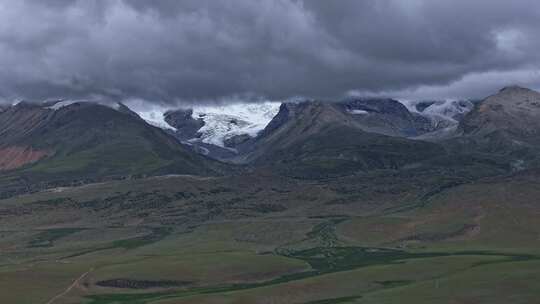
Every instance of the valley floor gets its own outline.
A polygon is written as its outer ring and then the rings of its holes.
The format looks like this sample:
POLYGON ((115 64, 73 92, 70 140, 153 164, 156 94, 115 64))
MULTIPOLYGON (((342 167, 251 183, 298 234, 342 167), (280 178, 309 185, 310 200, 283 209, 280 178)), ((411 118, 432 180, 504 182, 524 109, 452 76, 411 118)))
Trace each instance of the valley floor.
POLYGON ((268 303, 536 303, 540 297, 540 192, 537 173, 529 172, 515 176, 459 183, 382 175, 358 176, 316 182, 261 175, 203 179, 186 176, 172 176, 94 184, 71 188, 62 188, 6 199, 0 202, 0 303, 86 304, 268 303), (388 183, 387 178, 400 182, 388 183))

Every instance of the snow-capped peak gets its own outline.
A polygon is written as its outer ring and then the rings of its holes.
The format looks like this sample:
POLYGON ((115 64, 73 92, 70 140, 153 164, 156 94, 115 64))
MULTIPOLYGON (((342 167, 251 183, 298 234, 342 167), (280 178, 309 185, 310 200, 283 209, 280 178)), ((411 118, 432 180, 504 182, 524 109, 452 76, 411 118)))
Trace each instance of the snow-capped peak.
POLYGON ((56 102, 50 106, 45 107, 48 109, 50 109, 55 110, 55 111, 61 108, 72 104, 77 102, 79 101, 73 100, 62 100, 57 102, 56 102))
POLYGON ((120 104, 118 103, 112 103, 99 101, 87 100, 60 100, 56 101, 45 101, 43 106, 47 109, 55 110, 55 111, 70 105, 77 103, 93 103, 109 107, 113 109, 118 110, 120 109, 120 104))
POLYGON ((164 114, 167 110, 166 108, 160 107, 152 107, 147 109, 143 110, 136 111, 137 114, 144 120, 149 124, 163 129, 167 129, 175 131, 177 129, 171 126, 166 122, 164 118, 164 114))
MULTIPOLYGON (((225 140, 238 135, 248 135, 253 137, 264 128, 278 112, 281 103, 277 102, 263 102, 261 103, 249 103, 243 104, 239 103, 220 106, 193 106, 191 115, 193 119, 202 120, 205 124, 197 131, 198 135, 189 141, 216 145, 221 147, 225 147, 225 140)), ((140 101, 133 101, 128 104, 139 116, 150 124, 161 128, 181 132, 165 121, 165 113, 169 111, 173 111, 178 109, 143 103, 140 101)))
POLYGON ((277 102, 265 102, 263 103, 235 104, 220 106, 206 106, 194 107, 192 117, 196 119, 202 119, 205 124, 199 131, 201 135, 200 140, 205 143, 217 145, 223 147, 225 146, 224 141, 229 138, 238 135, 246 134, 254 138, 272 119, 278 113, 281 103, 277 102))

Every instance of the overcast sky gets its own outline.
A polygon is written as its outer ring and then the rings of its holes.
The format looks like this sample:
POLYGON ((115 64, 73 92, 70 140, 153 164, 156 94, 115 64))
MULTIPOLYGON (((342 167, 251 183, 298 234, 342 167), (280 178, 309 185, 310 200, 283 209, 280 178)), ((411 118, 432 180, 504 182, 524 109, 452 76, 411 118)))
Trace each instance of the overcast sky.
POLYGON ((406 98, 438 98, 483 97, 510 83, 540 89, 540 1, 536 0, 300 0, 79 0, 26 1, 0 0, 0 100, 7 102, 23 99, 35 101, 56 98, 88 98, 117 100, 138 99, 159 103, 193 102, 198 103, 244 99, 261 99, 278 100, 297 97, 335 99, 351 94, 380 94, 406 98))

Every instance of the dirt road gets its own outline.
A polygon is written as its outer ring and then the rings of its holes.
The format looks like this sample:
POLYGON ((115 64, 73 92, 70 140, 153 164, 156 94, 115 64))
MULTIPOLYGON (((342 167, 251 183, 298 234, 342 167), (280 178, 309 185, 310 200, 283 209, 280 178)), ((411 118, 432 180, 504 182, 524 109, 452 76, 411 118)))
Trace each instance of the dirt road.
POLYGON ((81 280, 85 278, 92 270, 93 272, 93 268, 92 268, 78 277, 71 285, 67 287, 64 291, 50 299, 46 304, 52 304, 57 300, 61 298, 70 292, 73 288, 77 286, 81 280))

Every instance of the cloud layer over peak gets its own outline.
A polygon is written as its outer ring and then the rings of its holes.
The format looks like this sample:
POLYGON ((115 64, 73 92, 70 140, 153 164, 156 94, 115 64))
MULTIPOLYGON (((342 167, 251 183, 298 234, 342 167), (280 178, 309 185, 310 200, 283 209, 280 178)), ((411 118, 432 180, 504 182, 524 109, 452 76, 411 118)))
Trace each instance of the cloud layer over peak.
POLYGON ((473 0, 368 0, 364 1, 288 0, 183 0, 84 0, 16 1, 0 0, 0 99, 9 102, 16 99, 41 100, 53 98, 97 98, 117 100, 136 99, 165 103, 189 102, 202 103, 232 99, 283 99, 299 96, 314 98, 339 98, 351 92, 392 93, 419 97, 426 92, 431 94, 479 97, 495 91, 502 84, 516 83, 539 88, 540 48, 540 2, 533 0, 473 0), (476 86, 462 85, 465 79, 473 79, 476 86))

